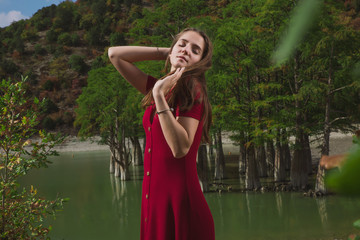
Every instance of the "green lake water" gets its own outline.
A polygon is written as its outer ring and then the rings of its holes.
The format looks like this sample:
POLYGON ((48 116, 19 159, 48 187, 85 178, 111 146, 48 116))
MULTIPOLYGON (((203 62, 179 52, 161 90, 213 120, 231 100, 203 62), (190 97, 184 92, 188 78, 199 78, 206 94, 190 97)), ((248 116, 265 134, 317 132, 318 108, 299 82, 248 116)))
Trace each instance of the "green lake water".
MULTIPOLYGON (((142 173, 142 167, 131 167, 132 180, 125 182, 120 181, 109 174, 109 152, 99 151, 97 152, 62 153, 59 157, 51 158, 53 162, 48 169, 33 170, 25 177, 21 179, 21 184, 25 186, 34 185, 38 190, 38 194, 49 199, 54 199, 58 193, 62 197, 67 197, 71 200, 65 204, 64 210, 58 213, 55 220, 50 219, 49 223, 54 227, 49 236, 53 239, 80 240, 110 240, 114 239, 133 240, 139 240, 142 173)), ((261 239, 344 239, 351 233, 360 234, 352 225, 355 220, 360 219, 360 199, 349 198, 340 196, 331 196, 316 199, 302 196, 302 193, 279 193, 229 192, 221 193, 214 192, 204 194, 214 217, 216 236, 216 240, 261 239)), ((227 179, 228 182, 241 184, 239 179, 227 179)))

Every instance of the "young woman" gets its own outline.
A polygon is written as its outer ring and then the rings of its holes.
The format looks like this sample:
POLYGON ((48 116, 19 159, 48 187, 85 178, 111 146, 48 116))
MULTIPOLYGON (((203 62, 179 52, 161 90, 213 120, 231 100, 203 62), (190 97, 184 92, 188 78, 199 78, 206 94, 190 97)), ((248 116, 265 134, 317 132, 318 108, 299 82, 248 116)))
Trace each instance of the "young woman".
POLYGON ((211 67, 212 45, 207 35, 196 29, 190 28, 184 30, 176 36, 170 48, 127 46, 113 47, 109 48, 108 55, 113 65, 128 82, 145 95, 142 103, 146 109, 143 119, 143 124, 146 134, 146 146, 144 160, 144 176, 142 188, 141 227, 141 240, 215 240, 213 218, 200 187, 196 167, 196 158, 199 145, 202 139, 207 141, 209 128, 211 121, 211 109, 207 95, 205 76, 205 71, 211 67), (171 66, 170 73, 158 80, 144 73, 135 66, 133 62, 148 60, 166 60, 166 66, 171 66))

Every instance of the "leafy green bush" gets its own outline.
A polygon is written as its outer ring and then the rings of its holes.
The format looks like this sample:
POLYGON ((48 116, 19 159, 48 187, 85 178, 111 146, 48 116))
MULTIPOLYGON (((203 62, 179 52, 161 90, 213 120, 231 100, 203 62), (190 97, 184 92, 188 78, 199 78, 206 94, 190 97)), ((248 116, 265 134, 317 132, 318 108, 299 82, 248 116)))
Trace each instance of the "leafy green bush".
POLYGON ((88 31, 85 36, 85 40, 90 44, 88 45, 94 46, 98 46, 102 44, 101 28, 95 26, 88 31))
POLYGON ((75 33, 71 35, 71 42, 72 46, 79 46, 80 44, 80 38, 78 34, 75 33))
POLYGON ((94 1, 96 2, 92 3, 91 8, 92 11, 95 15, 97 17, 103 18, 106 12, 106 5, 105 1, 94 1))
POLYGON ((33 23, 34 26, 37 31, 43 31, 49 28, 50 28, 52 23, 50 18, 43 18, 45 19, 34 20, 33 23))
POLYGON ((97 56, 93 62, 92 61, 91 69, 95 69, 99 68, 104 67, 106 66, 106 62, 104 60, 102 56, 98 56, 98 58, 97 56))
POLYGON ((110 45, 113 46, 117 46, 121 45, 122 46, 127 44, 123 33, 115 32, 110 35, 110 45))
POLYGON ((25 52, 25 48, 24 43, 20 36, 18 35, 19 36, 15 36, 15 37, 11 42, 10 50, 11 48, 11 50, 15 50, 22 54, 23 53, 25 52))
POLYGON ((41 103, 41 112, 47 114, 54 113, 52 112, 57 112, 58 110, 58 108, 54 102, 47 98, 45 98, 41 103))
POLYGON ((48 45, 46 47, 47 52, 51 53, 49 54, 54 54, 56 50, 56 46, 52 44, 48 45))
POLYGON ((51 118, 47 116, 47 117, 44 118, 42 122, 42 128, 46 129, 47 130, 54 130, 56 126, 56 122, 51 118))
POLYGON ((61 45, 68 46, 72 45, 72 39, 70 34, 66 32, 67 33, 63 33, 58 36, 57 43, 61 45))
POLYGON ((37 85, 38 81, 38 75, 37 77, 36 73, 33 72, 32 69, 27 70, 24 74, 26 77, 27 75, 27 81, 30 85, 35 86, 37 85))
POLYGON ((54 29, 50 29, 46 34, 46 39, 49 43, 53 43, 57 41, 58 37, 58 34, 54 29))
POLYGON ((45 48, 43 48, 41 44, 36 44, 34 48, 34 53, 37 55, 45 55, 47 52, 45 48))
POLYGON ((46 216, 53 215, 55 218, 55 212, 61 209, 66 199, 55 198, 54 202, 38 197, 36 188, 32 185, 29 189, 19 187, 18 179, 27 174, 29 170, 36 168, 47 167, 50 162, 47 157, 57 155, 57 153, 52 147, 64 140, 61 137, 48 134, 43 131, 39 131, 40 141, 32 143, 28 139, 36 133, 37 121, 38 113, 35 107, 40 103, 36 98, 33 100, 29 98, 25 90, 25 79, 19 82, 15 82, 9 79, 0 82, 0 122, 1 135, 0 142, 0 170, 1 177, 0 184, 0 193, 2 201, 0 207, 0 239, 46 239, 51 228, 43 225, 46 216))
POLYGON ((64 51, 63 46, 58 46, 54 48, 56 49, 55 50, 53 54, 55 58, 58 58, 64 55, 64 51))
POLYGON ((10 74, 10 75, 15 73, 18 72, 19 68, 13 61, 4 59, 0 62, 0 66, 2 69, 6 74, 10 74))
POLYGON ((74 3, 70 1, 65 1, 58 5, 58 6, 56 10, 56 16, 54 19, 54 21, 53 26, 56 28, 60 28, 64 30, 65 31, 69 31, 71 28, 73 24, 74 10, 73 12, 74 3))
POLYGON ((82 14, 81 20, 80 18, 79 25, 80 29, 83 29, 88 31, 89 30, 94 26, 95 22, 95 18, 93 14, 84 14, 83 16, 82 14))
POLYGON ((65 112, 64 117, 63 115, 63 119, 64 123, 68 125, 68 126, 72 126, 74 121, 74 119, 73 114, 69 112, 65 112))
POLYGON ((54 87, 54 83, 50 80, 48 80, 44 83, 43 88, 43 89, 48 91, 52 91, 54 87))
POLYGON ((35 28, 31 28, 29 29, 25 29, 21 34, 21 39, 24 41, 32 41, 32 42, 37 40, 38 38, 37 32, 35 28))
POLYGON ((72 55, 70 58, 68 63, 71 67, 73 69, 79 73, 84 73, 88 70, 88 66, 84 61, 84 57, 77 55, 72 55))

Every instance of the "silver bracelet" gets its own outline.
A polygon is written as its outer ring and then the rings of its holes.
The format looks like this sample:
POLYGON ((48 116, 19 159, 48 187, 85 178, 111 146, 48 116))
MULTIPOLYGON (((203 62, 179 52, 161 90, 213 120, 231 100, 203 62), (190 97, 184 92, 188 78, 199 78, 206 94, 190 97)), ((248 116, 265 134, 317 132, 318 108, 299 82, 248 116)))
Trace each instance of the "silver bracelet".
POLYGON ((158 115, 167 111, 169 111, 173 112, 175 110, 172 108, 168 108, 170 109, 166 109, 156 112, 158 115))

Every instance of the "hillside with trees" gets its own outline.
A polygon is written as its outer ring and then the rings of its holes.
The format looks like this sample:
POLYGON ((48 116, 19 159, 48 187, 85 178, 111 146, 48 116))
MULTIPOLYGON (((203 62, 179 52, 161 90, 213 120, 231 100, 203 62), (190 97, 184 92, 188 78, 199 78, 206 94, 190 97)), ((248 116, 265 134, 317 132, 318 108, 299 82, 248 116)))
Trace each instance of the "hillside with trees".
MULTIPOLYGON (((299 1, 295 0, 266 1, 262 0, 247 1, 231 0, 214 1, 196 0, 191 1, 165 0, 132 1, 128 0, 79 0, 75 2, 68 1, 39 10, 31 19, 20 21, 0 30, 1 54, 0 77, 20 78, 21 74, 29 77, 29 89, 34 96, 46 100, 42 110, 41 123, 44 128, 83 136, 100 135, 110 147, 116 145, 119 149, 111 149, 120 166, 122 179, 127 180, 126 168, 129 151, 126 147, 125 138, 130 138, 134 145, 138 145, 138 139, 143 137, 141 122, 142 111, 137 103, 142 97, 130 89, 113 67, 108 64, 107 47, 117 45, 170 46, 171 37, 187 26, 197 27, 206 31, 214 43, 213 67, 207 75, 209 92, 214 117, 212 131, 216 166, 215 179, 225 178, 225 164, 221 142, 221 132, 227 131, 232 133, 231 139, 240 147, 239 173, 246 176, 246 189, 261 188, 260 177, 274 176, 275 181, 284 181, 289 173, 292 186, 297 189, 308 186, 308 176, 313 170, 311 165, 310 138, 314 137, 322 140, 322 154, 329 155, 329 136, 332 131, 351 132, 360 120, 359 61, 360 0, 329 0, 322 3, 314 23, 289 59, 280 66, 273 64, 272 55, 279 44, 299 1), (291 136, 295 138, 294 142, 290 141, 291 136)), ((162 63, 145 63, 138 64, 141 69, 157 78, 161 76, 162 63)), ((326 191, 319 186, 318 191, 326 191)))

